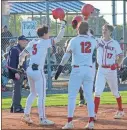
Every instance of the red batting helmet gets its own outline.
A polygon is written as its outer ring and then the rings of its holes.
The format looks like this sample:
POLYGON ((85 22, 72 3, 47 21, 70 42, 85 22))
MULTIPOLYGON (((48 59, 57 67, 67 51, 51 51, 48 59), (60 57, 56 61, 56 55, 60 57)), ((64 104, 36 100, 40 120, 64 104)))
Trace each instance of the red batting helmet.
POLYGON ((89 19, 88 18, 94 11, 94 7, 90 4, 87 4, 83 5, 83 6, 81 10, 83 16, 85 16, 85 19, 89 19))
POLYGON ((83 20, 82 16, 75 16, 72 20, 72 25, 73 29, 76 29, 78 24, 79 23, 83 20))
POLYGON ((65 16, 65 13, 63 9, 61 8, 57 8, 53 10, 52 9, 52 14, 54 19, 58 19, 63 20, 65 16))

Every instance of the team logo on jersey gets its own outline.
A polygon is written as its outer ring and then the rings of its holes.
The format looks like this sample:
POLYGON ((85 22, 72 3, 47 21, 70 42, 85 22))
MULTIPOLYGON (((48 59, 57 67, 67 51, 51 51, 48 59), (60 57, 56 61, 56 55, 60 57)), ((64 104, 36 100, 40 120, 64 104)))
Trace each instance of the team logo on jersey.
POLYGON ((111 50, 111 51, 115 49, 113 48, 115 47, 105 46, 105 49, 111 50))
POLYGON ((113 51, 114 49, 114 47, 108 46, 102 45, 104 44, 99 43, 98 46, 98 47, 105 48, 105 49, 113 51))

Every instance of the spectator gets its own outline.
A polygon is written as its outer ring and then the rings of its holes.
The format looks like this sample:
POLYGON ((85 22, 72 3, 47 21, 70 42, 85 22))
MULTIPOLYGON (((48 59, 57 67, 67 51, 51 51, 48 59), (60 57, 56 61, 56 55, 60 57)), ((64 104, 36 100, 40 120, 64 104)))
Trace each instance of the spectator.
POLYGON ((9 45, 6 49, 7 54, 11 48, 16 44, 16 40, 14 39, 10 39, 9 41, 9 45))
POLYGON ((123 52, 124 52, 124 40, 121 36, 120 42, 120 46, 123 52))
POLYGON ((8 53, 6 53, 2 55, 2 91, 6 91, 6 86, 9 80, 8 75, 8 70, 6 66, 7 66, 7 59, 8 53))
MULTIPOLYGON (((17 73, 18 72, 11 69, 9 69, 9 78, 13 80, 14 84, 14 88, 12 96, 12 103, 11 107, 10 112, 19 113, 23 113, 24 111, 24 110, 21 105, 21 92, 22 84, 24 79, 24 75, 20 75, 17 73)), ((12 47, 9 52, 8 59, 8 66, 9 66, 16 69, 18 68, 19 60, 19 55, 23 49, 24 49, 28 42, 25 36, 23 35, 18 38, 18 43, 17 45, 12 47)), ((23 65, 24 69, 26 69, 26 60, 23 65)))
POLYGON ((3 48, 4 52, 9 44, 9 40, 11 39, 12 35, 10 31, 8 29, 6 25, 5 25, 2 30, 1 36, 2 38, 2 50, 3 48))

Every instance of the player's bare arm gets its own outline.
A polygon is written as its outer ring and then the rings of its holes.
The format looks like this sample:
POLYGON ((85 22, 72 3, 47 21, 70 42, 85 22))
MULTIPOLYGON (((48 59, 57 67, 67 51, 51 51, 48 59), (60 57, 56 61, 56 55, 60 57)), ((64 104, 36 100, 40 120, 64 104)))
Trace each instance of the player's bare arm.
POLYGON ((57 43, 58 42, 62 39, 64 35, 65 29, 67 23, 68 22, 64 20, 65 16, 65 14, 64 10, 60 9, 62 8, 57 8, 56 10, 55 8, 52 12, 53 18, 55 19, 59 19, 61 21, 61 25, 59 34, 57 35, 58 36, 53 39, 54 42, 52 43, 57 43))

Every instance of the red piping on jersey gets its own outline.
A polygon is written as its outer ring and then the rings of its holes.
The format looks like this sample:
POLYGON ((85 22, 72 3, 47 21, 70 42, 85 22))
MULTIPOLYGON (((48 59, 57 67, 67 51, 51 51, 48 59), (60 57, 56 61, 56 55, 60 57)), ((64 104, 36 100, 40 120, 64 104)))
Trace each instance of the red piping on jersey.
MULTIPOLYGON (((104 53, 104 46, 103 47, 103 52, 102 59, 102 63, 103 65, 103 61, 104 53)), ((102 45, 106 45, 105 44, 103 41, 103 40, 100 41, 104 44, 102 45)))
POLYGON ((44 93, 44 86, 45 88, 44 83, 44 78, 42 72, 41 72, 43 83, 42 85, 43 89, 43 93, 42 91, 43 95, 42 105, 43 111, 43 120, 45 118, 44 113, 45 113, 44 106, 44 97, 45 99, 44 95, 45 91, 44 93))
POLYGON ((121 53, 116 56, 123 56, 123 53, 121 53))

